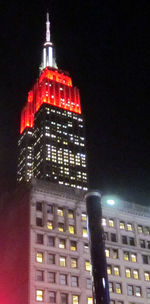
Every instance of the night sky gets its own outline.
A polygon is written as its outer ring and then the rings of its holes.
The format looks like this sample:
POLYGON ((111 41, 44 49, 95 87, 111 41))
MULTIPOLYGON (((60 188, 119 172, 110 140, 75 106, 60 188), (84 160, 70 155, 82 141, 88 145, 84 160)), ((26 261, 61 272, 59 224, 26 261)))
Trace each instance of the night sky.
POLYGON ((17 142, 19 134, 19 123, 21 109, 26 102, 27 93, 31 88, 39 74, 38 68, 41 62, 43 41, 45 41, 45 17, 47 8, 50 14, 52 40, 55 44, 57 63, 59 68, 69 71, 74 85, 80 88, 82 108, 85 119, 89 169, 90 186, 108 194, 112 193, 120 196, 124 199, 142 204, 150 204, 150 88, 150 28, 149 24, 150 16, 150 2, 142 0, 132 1, 108 1, 87 1, 56 1, 32 1, 28 2, 16 1, 9 2, 1 0, 0 25, 0 68, 1 72, 0 87, 1 92, 0 98, 0 186, 2 191, 15 187, 17 164, 17 142))

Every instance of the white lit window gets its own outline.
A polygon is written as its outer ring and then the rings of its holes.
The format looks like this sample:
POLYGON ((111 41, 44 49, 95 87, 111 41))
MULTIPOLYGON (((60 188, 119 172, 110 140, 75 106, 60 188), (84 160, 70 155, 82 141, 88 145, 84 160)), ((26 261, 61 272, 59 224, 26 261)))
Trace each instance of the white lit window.
POLYGON ((36 301, 43 301, 43 290, 36 290, 36 301))

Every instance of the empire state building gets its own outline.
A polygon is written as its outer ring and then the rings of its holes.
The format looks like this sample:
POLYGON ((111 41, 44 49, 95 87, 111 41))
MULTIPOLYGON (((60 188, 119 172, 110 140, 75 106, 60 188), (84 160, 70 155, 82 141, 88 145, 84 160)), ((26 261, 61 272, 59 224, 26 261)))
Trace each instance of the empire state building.
POLYGON ((27 103, 22 110, 21 115, 20 132, 20 136, 18 144, 19 151, 17 179, 19 183, 23 181, 29 182, 32 177, 75 188, 87 190, 87 175, 86 154, 83 117, 81 111, 80 96, 79 89, 73 86, 71 78, 68 73, 57 68, 53 52, 53 44, 50 37, 50 28, 49 15, 47 12, 46 31, 46 41, 43 47, 43 56, 40 75, 33 87, 28 93, 27 103))

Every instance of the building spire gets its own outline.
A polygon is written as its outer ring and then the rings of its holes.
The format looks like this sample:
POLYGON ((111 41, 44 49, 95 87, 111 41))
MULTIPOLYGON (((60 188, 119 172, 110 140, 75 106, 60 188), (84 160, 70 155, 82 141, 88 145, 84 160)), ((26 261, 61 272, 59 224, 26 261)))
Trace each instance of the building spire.
POLYGON ((46 17, 46 42, 50 42, 50 25, 49 16, 49 12, 47 12, 46 17))

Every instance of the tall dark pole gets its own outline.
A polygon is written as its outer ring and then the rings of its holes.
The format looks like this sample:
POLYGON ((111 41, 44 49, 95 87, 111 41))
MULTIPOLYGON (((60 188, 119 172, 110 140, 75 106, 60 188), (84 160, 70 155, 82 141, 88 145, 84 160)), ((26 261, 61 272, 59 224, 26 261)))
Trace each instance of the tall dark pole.
POLYGON ((108 280, 107 271, 107 267, 105 254, 104 233, 102 225, 102 215, 101 200, 101 196, 99 192, 95 191, 91 191, 86 194, 87 220, 88 218, 88 230, 90 247, 92 267, 92 272, 94 284, 93 288, 93 292, 94 304, 108 304, 110 303, 109 292, 108 280))

